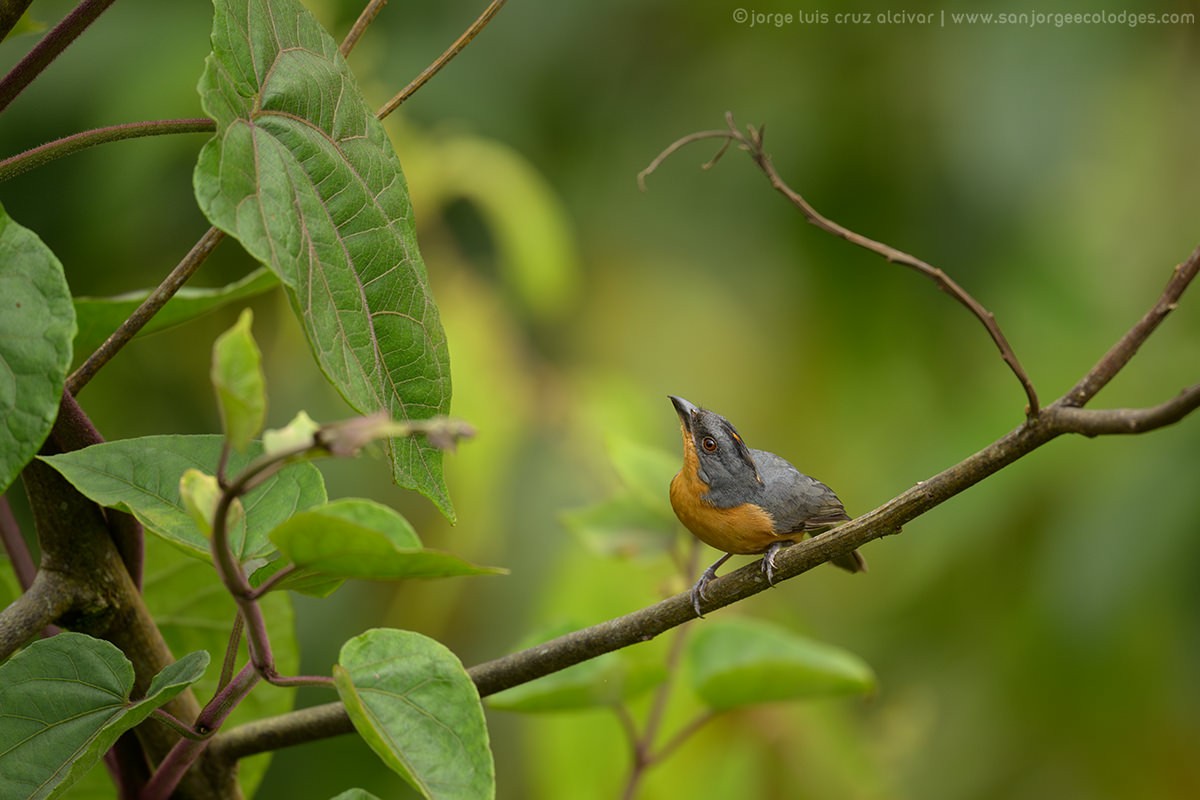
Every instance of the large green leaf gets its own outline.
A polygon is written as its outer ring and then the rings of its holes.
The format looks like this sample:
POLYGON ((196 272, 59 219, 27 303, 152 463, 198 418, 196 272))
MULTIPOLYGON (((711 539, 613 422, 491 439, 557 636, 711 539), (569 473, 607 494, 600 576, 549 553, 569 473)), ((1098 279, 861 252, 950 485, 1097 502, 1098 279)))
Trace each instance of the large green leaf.
MULTIPOLYGON (((211 565, 191 557, 157 537, 147 537, 143 595, 148 607, 173 653, 208 650, 218 662, 222 659, 237 610, 235 602, 219 582, 211 565)), ((276 666, 282 674, 296 674, 299 668, 299 652, 291 600, 287 593, 279 592, 260 598, 258 602, 266 622, 276 666)), ((251 721, 289 712, 294 706, 295 690, 260 684, 243 700, 224 724, 226 730, 251 721)), ((238 780, 246 796, 250 797, 268 768, 271 754, 266 753, 239 761, 238 780)), ((197 697, 204 704, 217 690, 219 671, 214 664, 194 686, 197 697)), ((247 659, 244 636, 238 664, 244 664, 247 659)))
POLYGON ((709 621, 693 634, 687 655, 694 690, 707 705, 718 711, 752 704, 812 697, 868 693, 876 687, 874 672, 861 658, 840 648, 801 636, 783 628, 756 620, 742 618, 729 621, 709 621))
POLYGON ((75 330, 75 317, 62 265, 45 244, 32 232, 15 223, 0 206, 0 492, 6 490, 24 466, 40 449, 55 421, 72 353, 72 340, 75 330))
POLYGON ((152 680, 145 697, 133 702, 129 697, 135 679, 132 665, 113 644, 76 633, 65 633, 35 642, 0 666, 0 798, 49 798, 59 796, 98 762, 121 734, 139 724, 156 708, 168 702, 200 677, 210 660, 207 652, 194 652, 167 667, 152 680))
MULTIPOLYGON (((213 49, 199 84, 202 106, 217 124, 217 133, 200 154, 194 177, 197 200, 211 222, 230 234, 281 278, 321 369, 354 409, 364 414, 383 409, 396 419, 424 418, 449 412, 451 385, 445 337, 417 246, 411 207, 401 167, 382 127, 366 104, 334 41, 296 0, 217 0, 212 39, 213 49)), ((441 453, 419 437, 391 440, 393 478, 402 486, 419 489, 449 516, 453 515, 442 475, 441 453)))
MULTIPOLYGON (((390 580, 504 573, 501 569, 476 566, 449 553, 423 548, 418 536, 404 517, 389 507, 363 499, 343 499, 296 514, 285 521, 269 535, 283 556, 302 569, 293 580, 309 583, 316 577, 390 580)), ((289 587, 289 579, 280 584, 285 588, 289 587)))
MULTIPOLYGON (((229 303, 255 296, 270 290, 279 284, 278 278, 266 268, 259 268, 237 281, 220 288, 202 288, 182 287, 165 305, 137 334, 141 336, 182 324, 229 303)), ((75 353, 83 355, 93 352, 149 296, 150 290, 140 290, 112 297, 77 297, 73 300, 78 326, 74 342, 75 353)))
MULTIPOLYGON (((86 496, 103 506, 121 509, 134 515, 148 530, 205 559, 209 558, 210 543, 182 503, 179 486, 180 477, 190 468, 213 474, 218 464, 223 437, 212 435, 191 436, 152 436, 103 443, 68 453, 42 457, 86 496)), ((322 475, 311 463, 303 462, 288 466, 242 498, 244 514, 228 533, 234 554, 242 563, 272 555, 274 548, 267 533, 297 511, 325 503, 326 495, 322 475)), ((255 442, 243 454, 231 453, 227 466, 228 475, 235 475, 261 453, 261 445, 255 442)))
POLYGON ((389 629, 373 629, 349 641, 343 647, 333 673, 339 694, 357 731, 384 762, 428 798, 439 800, 481 800, 495 795, 495 774, 481 702, 474 685, 456 656, 440 643, 416 633, 389 629))

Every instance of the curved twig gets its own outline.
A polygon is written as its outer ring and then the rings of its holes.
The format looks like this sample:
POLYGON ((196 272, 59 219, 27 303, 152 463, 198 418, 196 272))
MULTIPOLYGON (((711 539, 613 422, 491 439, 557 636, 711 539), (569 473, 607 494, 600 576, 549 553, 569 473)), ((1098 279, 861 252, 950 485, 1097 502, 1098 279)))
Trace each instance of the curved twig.
POLYGON ((678 139, 661 152, 637 177, 640 188, 645 189, 645 178, 659 167, 670 156, 686 145, 706 139, 724 139, 720 150, 702 168, 707 169, 717 162, 732 142, 738 144, 739 148, 747 152, 775 189, 801 211, 808 221, 824 231, 876 254, 888 261, 914 270, 933 280, 937 286, 970 311, 985 328, 1008 366, 1020 383, 1027 397, 1026 417, 1030 419, 1036 418, 1040 409, 1037 394, 1030 379, 996 321, 994 315, 943 271, 912 255, 857 233, 822 215, 780 177, 763 145, 763 129, 748 126, 745 132, 737 128, 731 112, 726 113, 727 129, 697 132, 678 139))

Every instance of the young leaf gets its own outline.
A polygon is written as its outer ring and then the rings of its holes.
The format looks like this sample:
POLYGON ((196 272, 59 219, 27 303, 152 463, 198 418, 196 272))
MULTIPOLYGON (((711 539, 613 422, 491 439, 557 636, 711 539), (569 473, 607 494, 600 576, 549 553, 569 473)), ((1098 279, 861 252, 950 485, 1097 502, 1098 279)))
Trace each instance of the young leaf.
POLYGON ((34 233, 18 224, 0 206, 0 421, 0 492, 5 491, 28 461, 38 452, 55 421, 72 353, 71 341, 75 331, 75 318, 62 265, 49 249, 34 233))
MULTIPOLYGON (((143 336, 188 322, 228 303, 239 301, 264 293, 279 285, 279 279, 266 268, 259 268, 237 281, 220 288, 202 288, 182 287, 165 305, 136 335, 143 336)), ((74 352, 84 355, 92 352, 149 296, 150 290, 141 290, 111 297, 75 297, 73 301, 79 329, 74 338, 74 352)))
MULTIPOLYGON (((179 490, 180 479, 190 467, 209 473, 215 472, 222 448, 222 437, 213 435, 193 436, 152 436, 103 443, 69 453, 41 457, 84 494, 98 504, 130 512, 149 530, 200 557, 209 559, 210 543, 185 508, 179 490)), ((275 551, 266 534, 296 511, 325 503, 326 495, 322 475, 311 463, 302 462, 290 465, 241 498, 245 517, 229 528, 229 541, 236 558, 244 562, 269 556, 275 551)), ((261 445, 253 443, 244 454, 231 453, 226 471, 235 475, 261 453, 261 445)))
MULTIPOLYGON (((143 594, 148 608, 172 651, 178 653, 199 650, 222 654, 226 651, 231 625, 237 613, 236 603, 216 578, 211 565, 196 559, 157 537, 147 537, 143 594)), ((276 666, 285 675, 299 672, 299 647, 296 636, 291 598, 285 591, 259 598, 258 602, 266 622, 276 666)), ((248 694, 225 722, 225 730, 253 721, 285 713, 293 709, 296 691, 279 687, 263 687, 248 694)), ((238 761, 238 781, 245 797, 250 798, 267 770, 272 755, 268 753, 238 761)), ((193 688, 202 700, 212 697, 218 689, 219 670, 211 667, 193 688)), ((243 636, 238 664, 244 664, 248 657, 243 636)))
MULTIPOLYGON (((189 468, 180 479, 179 490, 183 506, 198 528, 205 537, 211 539, 214 520, 221 493, 221 489, 215 477, 197 469, 189 468)), ((227 524, 233 528, 240 522, 244 522, 244 515, 239 498, 230 505, 227 524)))
POLYGON ((0 666, 0 798, 47 798, 59 796, 102 758, 121 734, 143 721, 153 710, 172 699, 203 674, 210 658, 206 652, 193 652, 163 670, 152 681, 144 698, 131 702, 130 694, 134 681, 133 667, 116 646, 78 633, 63 633, 35 642, 0 666))
POLYGON ((316 576, 378 580, 394 580, 408 578, 433 578, 463 575, 503 573, 500 569, 473 565, 448 553, 424 548, 409 522, 391 508, 364 499, 343 499, 293 515, 270 533, 270 537, 283 556, 301 568, 301 572, 283 581, 281 587, 300 581, 310 581, 316 576))
MULTIPOLYGON (((383 409, 395 419, 423 419, 449 411, 451 384, 445 337, 416 242, 412 211, 402 170, 384 130, 364 100, 333 39, 296 0, 216 0, 211 53, 198 87, 203 108, 216 121, 217 134, 201 151, 194 176, 195 194, 206 216, 280 277, 322 371, 355 410, 364 414, 383 409)), ((439 451, 421 438, 411 437, 390 440, 393 477, 402 486, 419 489, 452 518, 439 451)))
POLYGON ((234 326, 217 338, 214 344, 211 378, 216 393, 225 435, 236 452, 243 452, 262 428, 266 410, 265 378, 261 366, 261 354, 251 332, 253 315, 250 309, 244 309, 234 326))
POLYGON ((355 728, 381 759, 427 798, 434 800, 478 800, 495 796, 494 766, 480 699, 474 685, 458 658, 440 643, 416 633, 375 628, 345 643, 333 671, 335 684, 355 728))
POLYGON ((712 621, 697 630, 690 641, 687 656, 694 690, 705 703, 715 710, 724 710, 752 704, 812 697, 868 693, 875 689, 876 679, 870 667, 856 655, 831 645, 813 640, 761 621, 742 618, 727 622, 712 621))
POLYGON ((341 793, 330 800, 380 800, 376 796, 364 790, 357 788, 352 788, 341 793))

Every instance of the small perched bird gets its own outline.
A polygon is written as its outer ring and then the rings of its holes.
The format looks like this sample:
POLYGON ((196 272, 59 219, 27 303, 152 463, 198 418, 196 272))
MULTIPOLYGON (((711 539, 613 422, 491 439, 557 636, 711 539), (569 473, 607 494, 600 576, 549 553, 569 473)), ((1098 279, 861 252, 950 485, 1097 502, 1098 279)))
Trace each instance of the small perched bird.
MULTIPOLYGON (((825 531, 851 519, 833 490, 823 483, 798 471, 792 464, 773 453, 748 448, 732 424, 721 416, 675 396, 669 396, 680 420, 683 443, 683 467, 670 483, 670 501, 676 514, 685 527, 701 541, 726 553, 704 572, 691 590, 691 600, 698 616, 707 585, 716 575, 716 570, 734 554, 765 554, 761 566, 768 583, 773 585, 774 558, 779 549, 825 531)), ((867 570, 866 562, 856 550, 832 560, 834 564, 852 573, 867 570)))

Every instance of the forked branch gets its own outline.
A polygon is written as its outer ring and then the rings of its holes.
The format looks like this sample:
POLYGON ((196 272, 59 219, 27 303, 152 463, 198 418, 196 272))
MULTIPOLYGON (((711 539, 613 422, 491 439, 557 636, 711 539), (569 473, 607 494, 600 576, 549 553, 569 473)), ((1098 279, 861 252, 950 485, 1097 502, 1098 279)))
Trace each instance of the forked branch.
POLYGON ((969 310, 984 326, 1003 359, 1020 383, 1027 397, 1026 417, 1030 419, 1036 418, 1040 409, 1037 394, 1029 377, 996 321, 994 315, 943 271, 914 256, 855 232, 821 214, 806 200, 780 177, 763 145, 763 127, 748 126, 744 132, 738 128, 731 113, 726 112, 727 129, 696 132, 678 139, 661 152, 637 177, 640 188, 645 191, 645 178, 652 173, 668 158, 683 147, 702 140, 717 139, 723 141, 717 152, 702 168, 711 168, 724 154, 732 143, 748 153, 776 191, 783 195, 815 226, 850 243, 874 253, 889 261, 912 269, 928 277, 941 289, 969 310))

